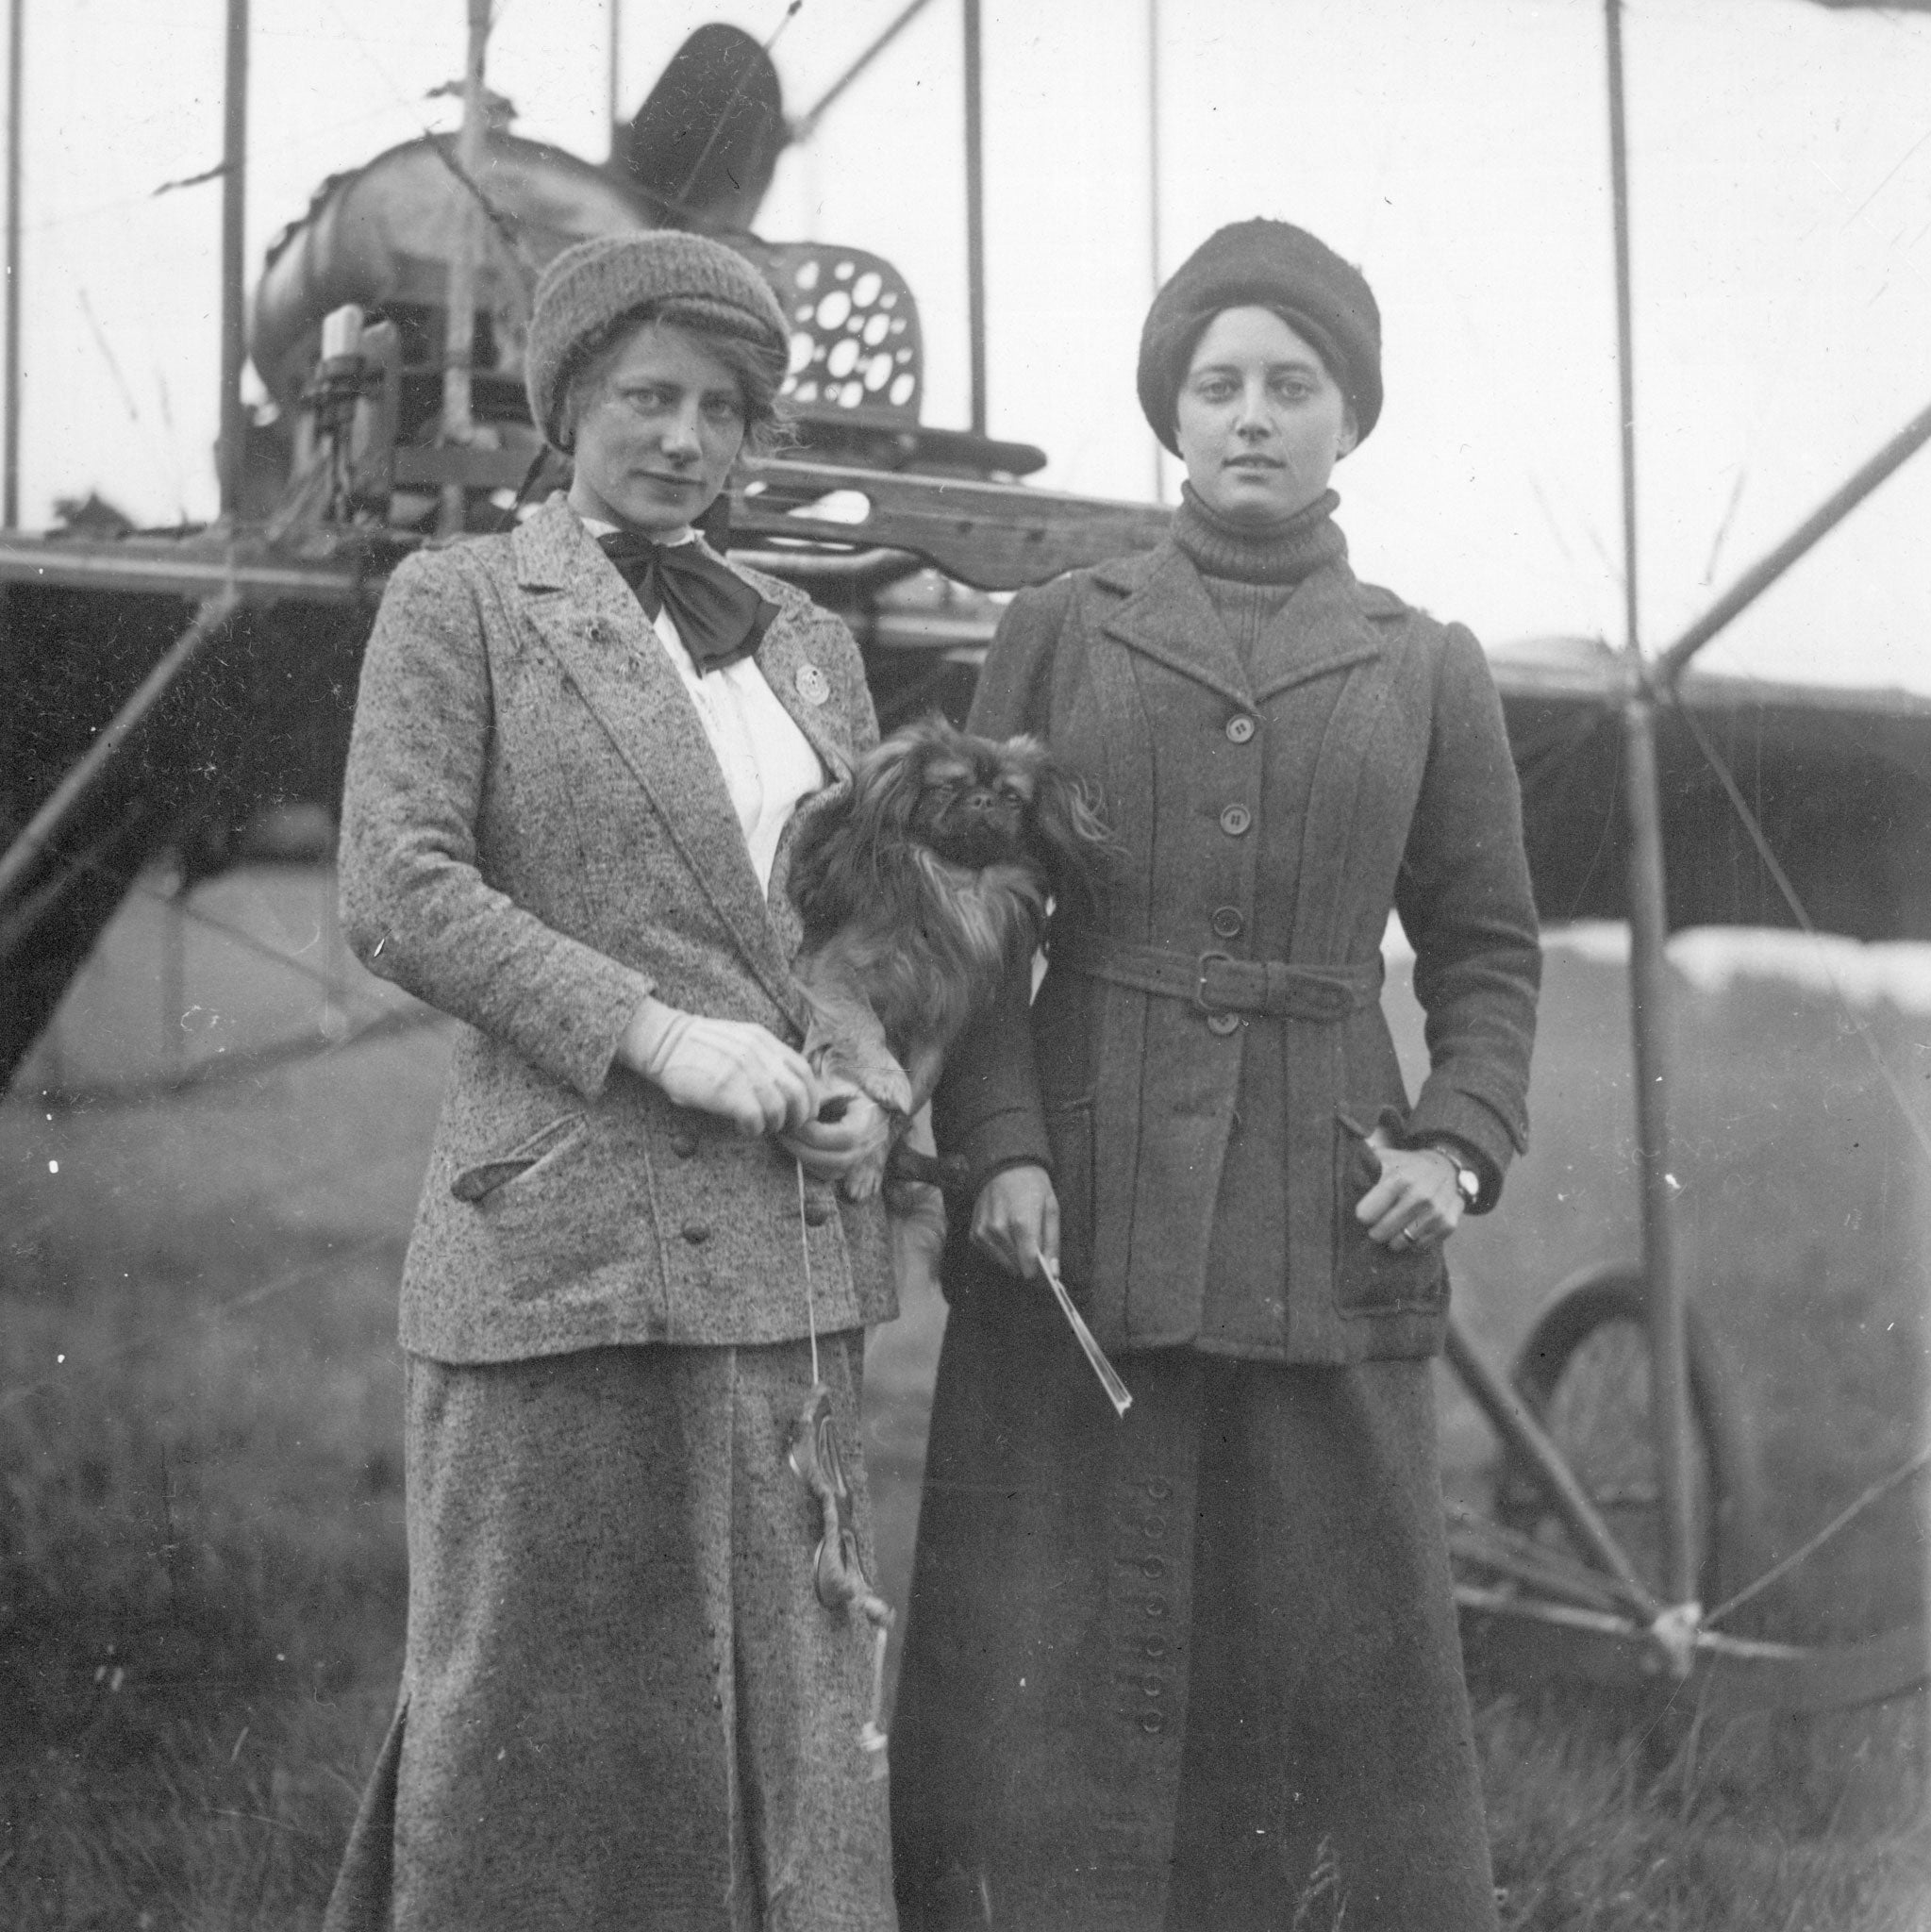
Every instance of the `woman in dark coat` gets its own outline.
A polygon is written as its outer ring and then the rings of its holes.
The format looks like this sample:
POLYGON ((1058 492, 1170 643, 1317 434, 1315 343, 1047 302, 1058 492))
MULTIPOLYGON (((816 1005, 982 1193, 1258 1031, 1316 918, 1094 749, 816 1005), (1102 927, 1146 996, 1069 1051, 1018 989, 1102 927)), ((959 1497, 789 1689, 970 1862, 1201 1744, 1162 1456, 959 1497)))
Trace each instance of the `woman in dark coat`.
POLYGON ((586 242, 557 258, 538 286, 525 363, 534 421, 576 460, 573 484, 512 533, 414 556, 394 573, 368 647, 349 761, 340 865, 345 928, 367 965, 464 1021, 403 1277, 410 1598, 400 1706, 355 1829, 326 1923, 333 1932, 629 1932, 629 1927, 889 1932, 893 1923, 884 1788, 860 1736, 871 1715, 871 1635, 853 1607, 826 1608, 812 1589, 819 1513, 786 1456, 815 1380, 828 1387, 867 1560, 871 1535, 857 1432, 864 1327, 895 1312, 882 1214, 837 1199, 836 1177, 880 1144, 884 1123, 859 1095, 825 1125, 788 965, 801 938, 784 883, 799 823, 839 793, 877 732, 857 650, 845 627, 778 581, 728 564, 692 532, 744 446, 768 431, 788 352, 783 311, 743 258, 694 235, 649 234, 586 242))
POLYGON ((1102 795, 1123 855, 1095 915, 1055 924, 1029 1024, 1024 985, 955 1058, 935 1107, 941 1147, 967 1159, 976 1201, 944 1261, 951 1312, 941 1362, 895 1732, 893 1822, 903 1924, 1227 1932, 1290 1926, 1472 1932, 1493 1924, 1492 1890, 1444 1544, 1430 1375, 1448 1305, 1442 1246, 1463 1211, 1487 1211, 1521 1146, 1540 958, 1513 770, 1497 695, 1474 639, 1353 577, 1327 479, 1380 412, 1379 312, 1361 275, 1300 228, 1256 220, 1216 233, 1157 294, 1142 333, 1139 391, 1153 428, 1189 469, 1171 539, 1151 554, 1080 571, 1013 601, 984 670, 972 728, 1038 734, 1102 795), (1411 1102, 1379 1004, 1382 936, 1392 908, 1413 944, 1432 1070, 1411 1102), (1052 1257, 1136 1399, 1118 1422, 1032 1271, 1052 1257))

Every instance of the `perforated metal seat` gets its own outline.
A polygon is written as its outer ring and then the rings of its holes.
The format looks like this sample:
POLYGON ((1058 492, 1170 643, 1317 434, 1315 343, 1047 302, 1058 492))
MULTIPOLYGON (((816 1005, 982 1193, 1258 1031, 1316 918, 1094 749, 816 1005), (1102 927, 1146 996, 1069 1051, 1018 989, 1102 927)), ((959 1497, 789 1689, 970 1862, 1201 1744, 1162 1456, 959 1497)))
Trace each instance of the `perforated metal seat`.
POLYGON ((764 271, 784 308, 791 330, 791 362, 781 392, 800 437, 800 455, 857 467, 980 475, 1028 475, 1045 464, 1045 454, 1031 445, 921 425, 924 394, 923 342, 917 302, 907 283, 888 259, 858 248, 815 242, 777 243, 734 237, 734 243, 764 271))
POLYGON ((739 244, 758 263, 780 298, 791 329, 790 368, 781 392, 798 410, 838 410, 896 427, 918 425, 923 390, 923 347, 917 304, 906 281, 887 259, 862 250, 810 242, 785 243, 747 242, 739 244))

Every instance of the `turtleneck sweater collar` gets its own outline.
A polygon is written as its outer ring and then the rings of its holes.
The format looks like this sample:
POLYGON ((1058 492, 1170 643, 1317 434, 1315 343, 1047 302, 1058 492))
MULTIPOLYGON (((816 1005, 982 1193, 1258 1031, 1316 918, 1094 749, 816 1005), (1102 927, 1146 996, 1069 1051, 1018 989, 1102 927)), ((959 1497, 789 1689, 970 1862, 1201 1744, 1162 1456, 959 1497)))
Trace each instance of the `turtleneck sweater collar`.
POLYGON ((1279 525, 1257 530, 1234 525, 1209 508, 1188 483, 1182 485, 1182 500, 1172 525, 1174 542, 1204 575, 1253 584, 1295 585, 1322 565, 1346 557, 1345 537, 1331 518, 1340 500, 1331 489, 1279 525))

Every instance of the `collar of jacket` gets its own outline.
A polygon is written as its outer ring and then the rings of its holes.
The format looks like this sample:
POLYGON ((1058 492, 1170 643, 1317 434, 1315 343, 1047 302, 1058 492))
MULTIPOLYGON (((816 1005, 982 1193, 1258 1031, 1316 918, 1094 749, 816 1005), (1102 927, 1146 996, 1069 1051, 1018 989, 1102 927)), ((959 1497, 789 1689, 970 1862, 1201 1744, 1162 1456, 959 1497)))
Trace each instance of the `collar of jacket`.
POLYGON ((1152 550, 1102 563, 1090 572, 1090 580, 1116 602, 1101 613, 1101 627, 1109 637, 1241 705, 1257 705, 1291 687, 1377 657, 1384 647, 1380 625, 1407 616, 1407 608, 1392 593, 1358 583, 1343 558, 1323 565, 1305 577, 1268 625, 1248 666, 1243 664, 1189 558, 1169 538, 1152 550))
MULTIPOLYGON (((681 855, 767 991, 802 1025, 804 1010, 768 901, 750 860, 722 774, 678 671, 657 641, 635 595, 559 492, 519 527, 510 538, 517 583, 534 626, 656 808, 681 855)), ((818 754, 836 790, 850 782, 850 757, 830 731, 829 705, 812 706, 801 694, 798 673, 813 658, 809 602, 789 585, 730 565, 780 608, 759 652, 758 664, 772 691, 818 754)), ((815 807, 832 794, 823 791, 810 802, 815 807)))
MULTIPOLYGON (((640 643, 648 625, 635 596, 560 492, 556 492, 512 536, 519 586, 526 591, 568 591, 594 618, 621 620, 625 632, 640 643)), ((808 704, 799 691, 798 674, 812 658, 807 625, 796 620, 823 614, 794 587, 721 557, 720 560, 780 609, 758 654, 758 665, 776 699, 810 742, 835 781, 849 776, 849 755, 827 729, 826 708, 808 704)))

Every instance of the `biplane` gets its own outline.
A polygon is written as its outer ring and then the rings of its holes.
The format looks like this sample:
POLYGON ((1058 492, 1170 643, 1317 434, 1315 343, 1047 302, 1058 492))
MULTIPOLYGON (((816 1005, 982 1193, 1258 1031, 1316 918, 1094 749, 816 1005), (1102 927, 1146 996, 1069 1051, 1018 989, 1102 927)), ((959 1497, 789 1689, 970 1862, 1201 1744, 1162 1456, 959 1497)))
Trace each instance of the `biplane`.
MULTIPOLYGON (((0 1067, 12 1074, 141 869, 167 852, 189 882, 222 869, 266 808, 337 805, 361 650, 388 573, 413 548, 498 527, 562 478, 524 411, 519 351, 535 274, 562 248, 588 237, 668 224, 698 227, 738 247, 766 275, 794 326, 787 394, 798 442, 737 483, 724 541, 836 608, 858 635, 886 724, 938 707, 960 718, 1003 592, 1159 540, 1164 509, 1037 489, 1040 449, 924 422, 924 352, 916 294, 887 258, 857 245, 765 241, 752 225, 787 131, 778 75, 765 48, 734 27, 705 26, 678 53, 601 165, 519 136, 482 82, 489 8, 472 0, 462 132, 408 142, 327 182, 268 252, 243 342, 238 215, 227 222, 222 517, 203 529, 0 533, 0 1067), (237 383, 244 347, 278 408, 272 425, 245 420, 237 383)), ((1576 641, 1493 656, 1525 799, 1533 883, 1546 919, 1628 922, 1644 1212, 1643 1264, 1596 1270, 1557 1293, 1506 1374, 1456 1324, 1449 1359, 1502 1441, 1493 1510, 1455 1525, 1459 1594, 1469 1647, 1519 1675, 1698 1688, 1706 1705, 1817 1708, 1878 1700, 1922 1685, 1931 1663, 1922 1623, 1824 1649, 1729 1635, 1723 1616, 1750 1596, 1747 1459, 1697 1331, 1671 1240, 1663 941, 1686 925, 1798 926, 1866 940, 1931 940, 1931 700, 1894 691, 1825 691, 1695 672, 1694 653, 1931 436, 1926 409, 1661 654, 1576 641), (1650 1443, 1640 1485, 1611 1493, 1564 1424, 1574 1384, 1618 1352, 1638 1364, 1618 1426, 1650 1443)), ((1624 366, 1628 319, 1618 0, 1607 0, 1624 366)), ((231 0, 229 142, 237 154, 246 11, 231 0)))

